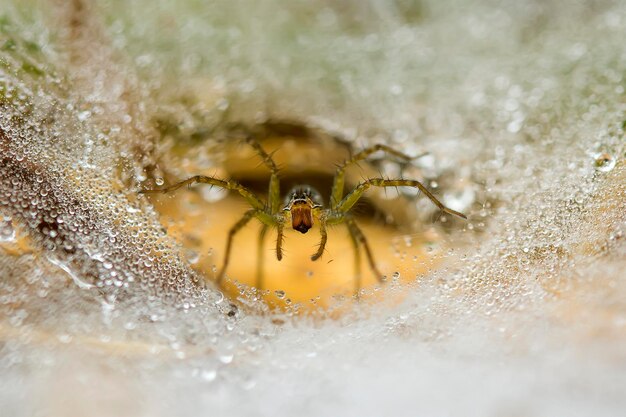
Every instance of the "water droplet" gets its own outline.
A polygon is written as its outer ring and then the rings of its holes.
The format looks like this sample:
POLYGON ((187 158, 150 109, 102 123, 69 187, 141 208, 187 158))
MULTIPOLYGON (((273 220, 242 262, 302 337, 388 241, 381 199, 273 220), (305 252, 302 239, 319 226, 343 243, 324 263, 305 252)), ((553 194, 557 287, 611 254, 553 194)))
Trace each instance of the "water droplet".
POLYGON ((459 190, 451 192, 446 192, 444 196, 444 204, 450 208, 462 212, 467 210, 476 199, 476 194, 474 190, 470 187, 467 186, 459 190))
POLYGON ((398 95, 402 94, 403 90, 403 89, 400 85, 396 84, 392 84, 389 90, 393 95, 398 95))
POLYGON ((228 100, 224 98, 221 98, 216 104, 216 108, 220 111, 225 111, 229 108, 230 104, 228 100))
POLYGON ((157 186, 161 186, 164 185, 164 179, 160 177, 156 177, 158 178, 155 178, 155 182, 157 186))
POLYGON ((228 194, 228 190, 216 187, 204 187, 200 189, 200 191, 203 199, 208 202, 211 203, 219 201, 226 197, 228 194))
POLYGON ((0 221, 0 242, 14 242, 16 238, 16 233, 14 228, 12 224, 12 219, 9 217, 3 217, 0 221))
POLYGON ((215 380, 217 376, 217 371, 214 369, 210 369, 208 370, 203 370, 201 373, 201 375, 202 379, 208 382, 211 382, 215 380))
POLYGON ((616 159, 611 155, 607 153, 598 153, 593 156, 594 158, 594 167, 597 171, 604 172, 609 172, 615 167, 616 163, 616 159))
POLYGON ((70 343, 72 339, 72 336, 64 333, 62 333, 57 336, 57 337, 60 342, 64 344, 70 343))
POLYGON ((191 264, 195 264, 199 261, 200 257, 198 252, 190 249, 186 251, 186 255, 189 263, 191 264))
POLYGON ((219 356, 219 360, 224 364, 229 364, 233 361, 234 355, 232 354, 224 354, 219 356))
POLYGON ((522 121, 516 119, 507 124, 507 131, 511 133, 516 133, 520 131, 522 126, 522 121))
POLYGON ((280 299, 283 299, 285 296, 285 292, 282 290, 277 290, 274 292, 276 296, 277 297, 280 299))
POLYGON ((250 390, 254 388, 256 386, 256 382, 255 380, 251 378, 247 378, 244 382, 243 381, 242 388, 246 390, 250 390))

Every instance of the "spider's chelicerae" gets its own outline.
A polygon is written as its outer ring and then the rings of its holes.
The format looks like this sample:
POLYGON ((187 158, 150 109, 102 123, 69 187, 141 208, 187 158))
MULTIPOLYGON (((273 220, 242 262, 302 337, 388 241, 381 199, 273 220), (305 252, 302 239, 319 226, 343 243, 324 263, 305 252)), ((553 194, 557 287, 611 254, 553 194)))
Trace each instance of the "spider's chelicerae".
POLYGON ((355 283, 357 295, 360 289, 360 246, 364 250, 369 265, 378 280, 382 282, 384 278, 377 268, 373 255, 366 238, 350 213, 352 208, 370 187, 415 187, 426 195, 442 212, 465 219, 464 214, 446 207, 418 180, 371 178, 363 181, 344 196, 344 183, 345 171, 348 166, 365 159, 376 151, 383 151, 405 160, 412 158, 384 144, 379 144, 366 148, 338 166, 333 181, 329 204, 325 207, 319 192, 307 185, 300 185, 293 188, 287 193, 282 205, 278 168, 272 158, 261 146, 253 136, 248 136, 247 141, 257 152, 271 172, 268 195, 265 201, 259 197, 252 191, 234 180, 225 180, 208 176, 197 175, 162 189, 141 190, 140 193, 168 193, 185 186, 201 183, 237 191, 248 203, 250 207, 239 221, 232 226, 228 234, 223 264, 217 276, 217 283, 221 283, 228 265, 234 236, 240 230, 253 218, 257 218, 262 224, 259 239, 257 287, 262 288, 262 269, 261 265, 263 241, 269 227, 277 228, 276 256, 279 261, 283 258, 283 236, 285 224, 290 224, 293 229, 304 234, 312 227, 315 220, 319 221, 319 226, 321 239, 317 250, 311 257, 312 262, 322 257, 327 241, 327 225, 346 224, 354 248, 356 276, 355 283))

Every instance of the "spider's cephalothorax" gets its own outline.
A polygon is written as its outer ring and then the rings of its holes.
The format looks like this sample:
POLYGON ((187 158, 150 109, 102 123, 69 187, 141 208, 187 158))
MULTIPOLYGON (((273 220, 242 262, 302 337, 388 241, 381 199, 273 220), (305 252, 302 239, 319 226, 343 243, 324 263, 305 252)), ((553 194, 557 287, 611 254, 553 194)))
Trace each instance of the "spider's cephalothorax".
POLYGON ((410 157, 386 145, 380 144, 364 149, 337 167, 328 205, 324 207, 320 193, 306 185, 294 187, 287 195, 283 207, 280 203, 281 196, 278 169, 271 157, 260 145, 253 135, 248 135, 247 141, 261 157, 271 172, 268 195, 265 201, 259 197, 252 191, 234 180, 224 180, 212 177, 197 175, 162 189, 140 191, 144 193, 167 193, 195 183, 203 183, 238 192, 249 204, 250 208, 236 224, 230 229, 227 240, 223 265, 217 276, 218 284, 222 281, 228 264, 234 235, 255 216, 263 225, 259 236, 257 272, 257 287, 262 289, 262 264, 264 239, 269 227, 277 228, 276 251, 277 260, 281 261, 283 254, 282 249, 284 225, 290 221, 293 229, 305 234, 313 225, 314 218, 319 222, 320 242, 316 252, 310 257, 314 262, 323 255, 327 239, 327 225, 346 224, 354 247, 356 276, 355 287, 357 295, 360 289, 360 249, 363 248, 371 269, 379 280, 383 282, 383 276, 378 270, 366 238, 349 212, 367 190, 372 187, 398 187, 403 186, 417 188, 431 200, 442 212, 466 219, 464 214, 446 207, 418 180, 373 178, 364 180, 344 196, 344 183, 345 171, 348 166, 366 158, 375 152, 383 151, 408 161, 410 157))
POLYGON ((313 218, 323 206, 322 199, 320 193, 312 187, 305 185, 300 185, 291 189, 285 199, 285 206, 283 209, 284 215, 291 218, 292 228, 304 234, 313 226, 313 218))

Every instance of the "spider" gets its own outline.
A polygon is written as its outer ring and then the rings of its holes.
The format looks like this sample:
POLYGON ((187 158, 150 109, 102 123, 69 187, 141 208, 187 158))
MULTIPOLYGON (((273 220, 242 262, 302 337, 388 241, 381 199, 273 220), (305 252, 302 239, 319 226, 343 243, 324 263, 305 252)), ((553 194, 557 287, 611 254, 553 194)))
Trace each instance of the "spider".
POLYGON ((446 207, 419 180, 370 178, 363 181, 344 196, 345 169, 349 166, 365 159, 379 150, 408 161, 413 158, 382 143, 363 149, 336 167, 329 203, 326 207, 319 192, 309 185, 299 185, 292 188, 286 195, 281 205, 279 170, 272 158, 261 146, 254 136, 246 135, 246 142, 253 147, 271 173, 267 198, 263 200, 252 191, 234 180, 225 180, 209 176, 197 175, 162 189, 145 189, 139 193, 169 193, 185 186, 201 183, 236 191, 247 201, 251 208, 229 230, 223 262, 216 279, 218 286, 222 281, 229 263, 232 245, 234 236, 254 217, 262 224, 259 236, 257 271, 257 288, 262 289, 262 267, 261 262, 265 235, 270 227, 277 228, 276 256, 279 261, 283 258, 283 238, 285 225, 290 223, 293 229, 304 234, 312 228, 315 220, 319 221, 320 242, 315 253, 310 257, 313 262, 322 257, 327 243, 327 226, 344 223, 347 227, 354 250, 355 262, 355 294, 360 292, 360 247, 362 246, 371 270, 380 282, 384 282, 385 278, 377 268, 372 251, 365 236, 349 212, 370 187, 396 187, 403 186, 418 188, 443 212, 467 220, 465 214, 446 207))

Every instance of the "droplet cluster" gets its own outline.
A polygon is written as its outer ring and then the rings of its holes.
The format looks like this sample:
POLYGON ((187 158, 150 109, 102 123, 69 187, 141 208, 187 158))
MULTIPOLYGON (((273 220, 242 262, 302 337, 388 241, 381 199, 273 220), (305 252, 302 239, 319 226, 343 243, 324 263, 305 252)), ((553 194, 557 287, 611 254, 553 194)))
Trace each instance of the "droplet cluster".
MULTIPOLYGON (((58 6, 57 18, 34 16, 14 29, 11 21, 33 2, 9 0, 8 17, 0 16, 0 366, 0 398, 24 415, 43 414, 29 408, 35 402, 67 409, 68 399, 105 414, 122 403, 138 415, 372 414, 388 404, 420 414, 479 415, 617 415, 625 409, 623 389, 626 233, 624 68, 625 2, 512 1, 328 2, 172 2, 167 0, 39 2, 35 15, 58 6), (426 243, 441 262, 423 277, 403 269, 400 279, 415 278, 413 286, 396 284, 392 275, 374 304, 350 309, 350 300, 338 296, 332 321, 294 320, 291 312, 271 315, 254 301, 260 294, 242 288, 243 302, 236 306, 200 284, 186 262, 197 258, 174 244, 143 197, 136 196, 136 183, 166 175, 153 157, 154 119, 165 136, 200 142, 212 136, 211 127, 228 118, 253 124, 271 117, 291 119, 354 139, 358 148, 381 139, 412 155, 430 152, 416 163, 416 172, 449 204, 470 214, 466 229, 452 228, 447 241, 426 243), (36 401, 24 401, 25 395, 40 394, 36 401)), ((395 176, 398 166, 382 167, 395 176)))
POLYGON ((30 247, 21 254, 33 251, 51 260, 50 268, 59 267, 84 288, 94 288, 112 302, 125 294, 142 294, 178 300, 205 297, 208 293, 200 279, 178 255, 179 249, 156 221, 154 213, 143 197, 137 195, 133 173, 141 169, 146 160, 146 146, 136 146, 135 140, 128 140, 125 126, 116 125, 116 115, 112 114, 114 122, 105 128, 95 114, 103 114, 99 106, 89 107, 61 97, 70 95, 70 85, 58 78, 50 65, 45 73, 23 73, 24 62, 36 59, 52 59, 39 51, 31 52, 17 44, 15 49, 5 54, 9 67, 0 69, 0 214, 0 241, 16 240, 14 225, 19 224, 30 239, 30 247))

